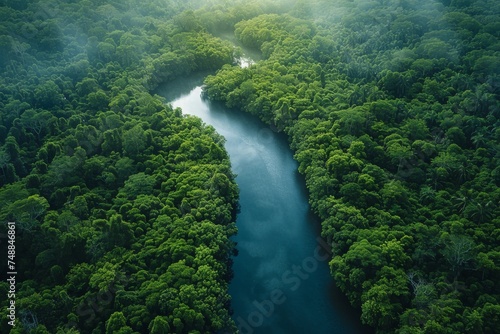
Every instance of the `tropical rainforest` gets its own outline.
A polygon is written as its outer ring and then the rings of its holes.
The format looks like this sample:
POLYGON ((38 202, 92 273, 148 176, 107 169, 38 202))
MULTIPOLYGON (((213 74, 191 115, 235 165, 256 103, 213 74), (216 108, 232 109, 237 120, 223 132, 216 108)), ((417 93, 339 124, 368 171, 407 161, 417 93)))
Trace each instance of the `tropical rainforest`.
MULTIPOLYGON (((103 0, 2 0, 0 12, 0 234, 7 235, 7 221, 16 222, 17 316, 14 328, 8 324, 8 301, 1 297, 1 333, 235 333, 227 289, 235 247, 231 238, 237 231, 238 191, 222 139, 213 128, 169 105, 152 91, 160 84, 199 71, 213 71, 205 80, 204 96, 257 116, 275 131, 286 134, 308 188, 310 206, 321 222, 322 236, 332 244, 331 273, 338 287, 361 313, 361 321, 381 333, 498 333, 500 318, 500 2, 492 0, 360 0, 267 2, 149 0, 144 2, 103 0), (245 46, 260 51, 263 59, 245 69, 236 65, 234 45, 216 36, 230 31, 245 46)), ((6 296, 10 285, 2 278, 0 294, 6 296)), ((2 275, 8 271, 4 255, 0 265, 2 275)), ((2 254, 7 254, 5 239, 0 238, 2 254)))

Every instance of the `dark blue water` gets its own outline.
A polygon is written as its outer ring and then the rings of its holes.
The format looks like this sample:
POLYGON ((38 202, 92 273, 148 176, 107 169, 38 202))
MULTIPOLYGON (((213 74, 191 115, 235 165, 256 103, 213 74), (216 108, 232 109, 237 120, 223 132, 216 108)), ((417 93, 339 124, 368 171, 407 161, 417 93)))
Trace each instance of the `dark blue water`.
POLYGON ((304 181, 297 171, 297 164, 284 136, 274 132, 253 116, 201 99, 201 84, 203 77, 199 76, 181 80, 159 88, 157 92, 171 102, 172 106, 182 108, 184 114, 196 115, 226 138, 225 146, 230 156, 233 171, 237 174, 236 181, 239 187, 241 211, 237 218, 238 234, 235 238, 239 254, 234 260, 234 278, 230 285, 234 313, 233 318, 238 326, 241 334, 253 333, 292 334, 316 333, 365 333, 370 331, 360 325, 359 314, 350 307, 346 300, 335 287, 328 268, 329 248, 319 236, 319 223, 310 213, 304 181))

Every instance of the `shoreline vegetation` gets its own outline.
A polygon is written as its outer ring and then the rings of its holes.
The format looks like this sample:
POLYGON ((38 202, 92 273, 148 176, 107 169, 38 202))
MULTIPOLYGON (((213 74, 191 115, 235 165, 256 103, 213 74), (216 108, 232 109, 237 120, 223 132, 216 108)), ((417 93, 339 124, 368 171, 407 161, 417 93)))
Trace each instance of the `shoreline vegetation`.
MULTIPOLYGON (((220 70, 205 80, 205 96, 257 116, 272 127, 287 134, 307 185, 310 205, 322 222, 322 237, 335 242, 330 267, 336 283, 361 314, 361 321, 382 333, 495 333, 500 326, 500 189, 500 88, 500 4, 494 0, 390 1, 291 1, 262 2, 148 1, 144 2, 100 0, 70 1, 3 0, 0 7, 0 232, 6 234, 8 221, 16 221, 16 327, 10 327, 6 300, 0 300, 0 332, 5 333, 196 333, 235 332, 227 286, 231 275, 238 193, 222 137, 195 117, 184 117, 151 92, 160 84, 200 70, 220 70), (231 30, 243 45, 261 50, 263 59, 246 69, 233 65, 233 45, 213 36, 231 30)), ((9 293, 8 281, 0 281, 0 295, 9 293)), ((6 260, 1 262, 1 273, 8 272, 6 260)), ((2 238, 1 251, 8 254, 2 238)))
MULTIPOLYGON (((17 270, 16 313, 15 327, 7 323, 7 306, 0 302, 0 333, 209 333, 218 331, 235 332, 235 325, 230 316, 230 298, 226 289, 232 276, 231 266, 235 243, 228 239, 235 234, 238 193, 222 137, 195 117, 184 117, 180 110, 173 110, 159 97, 148 93, 158 84, 196 71, 214 70, 233 60, 233 46, 199 29, 189 28, 190 15, 184 2, 173 3, 164 8, 152 2, 138 8, 133 1, 80 1, 74 2, 8 1, 0 10, 1 19, 0 140, 0 221, 16 221, 17 270)), ((1 281, 0 294, 8 291, 8 282, 1 281)), ((7 272, 6 262, 1 261, 2 272, 7 272)))
POLYGON ((423 4, 414 1, 340 2, 336 5, 296 3, 302 10, 285 14, 266 14, 235 24, 235 35, 245 46, 261 49, 264 59, 246 69, 227 65, 205 80, 205 94, 208 98, 255 115, 272 127, 287 134, 301 173, 305 176, 312 210, 322 219, 322 237, 333 240, 333 258, 329 264, 336 283, 355 307, 362 309, 361 321, 382 333, 496 333, 500 324, 499 288, 495 284, 500 274, 499 207, 500 193, 499 189, 500 115, 499 89, 500 61, 498 31, 492 30, 499 18, 500 7, 492 1, 446 2, 430 1, 423 4))

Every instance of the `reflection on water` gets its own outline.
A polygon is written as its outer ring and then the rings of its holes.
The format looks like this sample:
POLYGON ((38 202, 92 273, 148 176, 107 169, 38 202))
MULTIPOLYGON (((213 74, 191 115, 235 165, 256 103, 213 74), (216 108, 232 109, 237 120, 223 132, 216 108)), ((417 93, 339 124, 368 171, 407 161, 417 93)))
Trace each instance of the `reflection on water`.
POLYGON ((233 170, 237 175, 236 180, 240 189, 240 199, 241 211, 237 218, 238 234, 235 238, 239 254, 233 261, 234 278, 230 285, 234 313, 233 317, 242 333, 293 333, 368 333, 367 329, 360 325, 359 314, 350 308, 345 299, 334 286, 328 267, 329 250, 326 242, 319 237, 319 223, 310 212, 303 179, 297 172, 297 164, 284 136, 275 132, 251 115, 225 108, 219 104, 201 98, 202 75, 190 77, 159 88, 156 92, 165 97, 175 107, 181 107, 184 113, 198 116, 207 124, 211 125, 226 138, 225 146, 230 156, 233 170))

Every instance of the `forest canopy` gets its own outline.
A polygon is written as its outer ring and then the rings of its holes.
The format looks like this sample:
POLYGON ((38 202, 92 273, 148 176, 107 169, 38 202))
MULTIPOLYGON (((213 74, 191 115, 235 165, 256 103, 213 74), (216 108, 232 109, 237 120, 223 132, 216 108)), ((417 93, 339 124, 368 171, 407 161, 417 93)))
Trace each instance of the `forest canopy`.
POLYGON ((334 256, 330 263, 332 275, 353 306, 362 310, 361 321, 382 333, 495 333, 500 325, 500 291, 497 283, 500 276, 500 180, 499 176, 500 128, 500 83, 498 24, 500 8, 496 1, 346 1, 306 3, 298 1, 290 12, 261 15, 235 24, 235 35, 245 45, 260 49, 265 59, 246 69, 227 65, 205 80, 205 94, 210 98, 258 116, 276 130, 287 134, 301 173, 305 176, 312 210, 322 219, 322 235, 333 242, 334 256))
MULTIPOLYGON (((361 311, 361 321, 382 333, 495 333, 500 326, 500 155, 500 34, 500 4, 493 0, 276 1, 272 2, 216 1, 134 1, 93 0, 77 1, 3 0, 0 7, 0 234, 5 235, 8 221, 15 221, 18 280, 16 295, 16 327, 7 324, 7 300, 0 300, 0 333, 200 333, 235 332, 227 289, 231 275, 238 193, 222 137, 195 117, 186 117, 152 92, 158 85, 198 71, 212 71, 203 88, 206 97, 255 115, 288 138, 308 187, 310 207, 321 220, 322 236, 333 241, 332 276, 351 304, 361 311), (233 62, 238 51, 229 42, 214 36, 229 32, 244 46, 258 50, 264 59, 245 69, 233 62)), ((1 280, 0 294, 7 295, 8 282, 1 280)), ((7 273, 7 262, 1 261, 0 270, 7 273)))
MULTIPOLYGON (((227 285, 232 275, 231 266, 234 244, 229 238, 235 234, 238 193, 222 137, 198 119, 184 116, 151 92, 156 85, 196 71, 213 70, 233 61, 233 47, 190 22, 192 15, 187 2, 170 3, 165 6, 150 2, 139 8, 132 2, 96 1, 4 1, 0 9, 1 74, 0 79, 0 233, 6 233, 7 221, 16 222, 16 266, 18 270, 15 301, 17 313, 14 327, 8 324, 8 299, 1 298, 0 333, 208 333, 218 331, 235 331, 230 315, 227 285)), ((8 281, 1 280, 0 294, 7 297, 8 281)), ((8 273, 7 262, 1 261, 1 273, 8 273)), ((7 254, 7 248, 2 239, 2 254, 7 254)))

